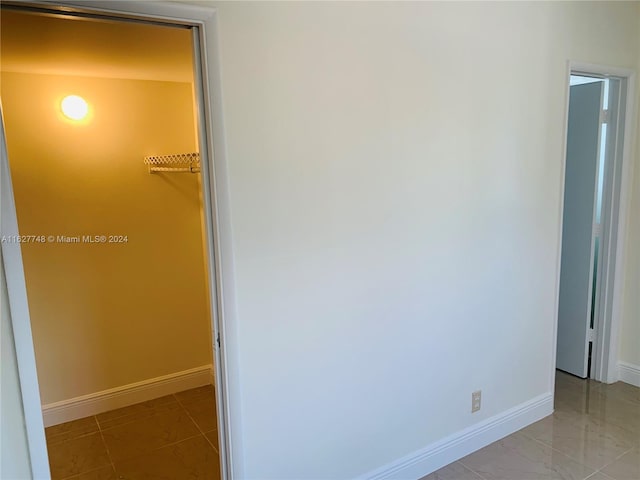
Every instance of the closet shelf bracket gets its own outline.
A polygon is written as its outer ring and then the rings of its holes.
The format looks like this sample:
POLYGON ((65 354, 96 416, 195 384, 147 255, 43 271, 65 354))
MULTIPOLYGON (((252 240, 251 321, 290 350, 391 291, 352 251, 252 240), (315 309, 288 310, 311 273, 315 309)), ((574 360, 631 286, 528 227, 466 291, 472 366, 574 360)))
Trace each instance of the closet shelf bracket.
POLYGON ((195 173, 200 172, 200 157, 199 153, 181 153, 183 154, 178 154, 158 156, 148 156, 144 158, 144 162, 148 167, 149 173, 162 172, 195 173))

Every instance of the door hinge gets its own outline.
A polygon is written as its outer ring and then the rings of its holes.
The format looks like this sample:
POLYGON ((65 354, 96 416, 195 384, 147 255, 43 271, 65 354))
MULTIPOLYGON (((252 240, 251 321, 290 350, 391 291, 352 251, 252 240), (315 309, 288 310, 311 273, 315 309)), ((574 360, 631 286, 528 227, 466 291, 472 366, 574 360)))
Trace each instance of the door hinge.
POLYGON ((588 341, 593 342, 596 340, 596 334, 595 329, 590 328, 588 331, 588 341))
POLYGON ((218 347, 219 349, 220 347, 220 335, 218 332, 216 340, 218 347))
POLYGON ((593 229, 593 233, 594 237, 598 237, 602 235, 602 223, 595 223, 594 221, 593 229))
POLYGON ((600 122, 603 123, 609 123, 610 121, 610 110, 608 109, 602 109, 600 115, 600 122))

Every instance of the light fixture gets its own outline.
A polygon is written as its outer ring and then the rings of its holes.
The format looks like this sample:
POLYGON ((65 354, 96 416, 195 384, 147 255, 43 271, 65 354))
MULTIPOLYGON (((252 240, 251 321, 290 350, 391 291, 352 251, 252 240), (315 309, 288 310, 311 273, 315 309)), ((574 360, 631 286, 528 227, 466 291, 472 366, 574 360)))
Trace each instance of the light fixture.
POLYGON ((64 98, 61 103, 61 109, 64 115, 69 118, 73 120, 81 120, 85 118, 88 112, 89 108, 87 103, 82 97, 75 95, 69 95, 64 98))

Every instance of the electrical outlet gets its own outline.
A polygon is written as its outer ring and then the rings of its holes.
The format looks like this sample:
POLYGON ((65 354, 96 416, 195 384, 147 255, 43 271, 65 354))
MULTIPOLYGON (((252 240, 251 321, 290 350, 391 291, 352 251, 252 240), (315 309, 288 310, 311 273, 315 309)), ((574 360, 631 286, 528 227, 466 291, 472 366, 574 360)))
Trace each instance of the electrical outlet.
POLYGON ((481 408, 481 397, 482 393, 481 390, 477 390, 479 391, 472 392, 472 405, 471 412, 474 413, 480 410, 481 408))

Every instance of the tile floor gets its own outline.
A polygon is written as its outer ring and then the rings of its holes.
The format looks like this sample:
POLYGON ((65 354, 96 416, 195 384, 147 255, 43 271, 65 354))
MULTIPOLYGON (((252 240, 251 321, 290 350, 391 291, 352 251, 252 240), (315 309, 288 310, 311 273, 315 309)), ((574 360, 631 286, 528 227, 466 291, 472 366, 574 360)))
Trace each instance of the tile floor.
MULTIPOLYGON (((424 480, 640 480, 640 389, 623 383, 608 385, 582 380, 558 371, 556 383, 555 411, 553 415, 484 448, 428 476, 424 480)), ((207 386, 49 428, 46 432, 53 480, 146 480, 219 479, 218 449, 213 386, 207 386)))
POLYGON ((214 391, 213 386, 206 386, 47 428, 46 433, 52 480, 178 480, 182 479, 215 480, 220 479, 214 391))
POLYGON ((553 415, 484 448, 428 476, 422 480, 543 480, 551 479, 572 480, 640 480, 640 388, 619 382, 609 385, 580 379, 558 371, 556 378, 555 411, 553 415))

